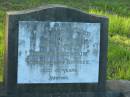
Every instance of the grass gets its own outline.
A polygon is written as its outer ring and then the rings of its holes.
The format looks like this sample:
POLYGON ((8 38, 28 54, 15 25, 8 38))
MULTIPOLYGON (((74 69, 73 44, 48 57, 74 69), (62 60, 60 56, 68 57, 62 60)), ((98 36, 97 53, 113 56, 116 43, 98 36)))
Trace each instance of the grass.
POLYGON ((130 37, 130 17, 124 16, 119 16, 116 14, 111 14, 107 12, 102 11, 95 9, 90 9, 89 12, 90 13, 99 15, 106 16, 109 18, 109 35, 111 35, 112 36, 117 34, 118 35, 125 36, 126 37, 130 37))
POLYGON ((99 15, 107 16, 109 19, 109 43, 108 54, 107 77, 109 79, 123 79, 130 80, 130 64, 129 66, 130 62, 130 17, 124 16, 119 16, 116 14, 111 14, 107 12, 101 11, 96 9, 93 9, 89 10, 89 13, 93 13, 99 15))
POLYGON ((3 73, 3 69, 2 66, 3 68, 4 56, 4 26, 3 22, 5 14, 5 12, 0 10, 0 68, 1 66, 0 71, 0 81, 3 80, 3 75, 2 77, 3 73))
POLYGON ((109 50, 108 57, 108 62, 107 77, 109 79, 123 79, 130 80, 130 60, 129 62, 130 58, 130 54, 129 50, 130 52, 130 47, 128 46, 129 47, 124 46, 118 42, 113 41, 113 40, 112 38, 109 42, 109 47, 108 52, 109 50))
POLYGON ((130 14, 129 9, 130 9, 129 5, 130 7, 130 1, 128 0, 92 0, 92 2, 90 2, 91 6, 96 6, 96 8, 102 11, 111 13, 115 13, 119 15, 125 16, 129 16, 130 14))
MULTIPOLYGON (((130 80, 130 6, 130 1, 128 0, 19 0, 0 0, 0 66, 2 67, 3 65, 3 58, 4 44, 3 39, 4 41, 4 20, 5 12, 11 10, 19 10, 37 7, 38 6, 49 4, 63 4, 68 6, 77 8, 90 13, 100 15, 109 17, 109 40, 108 55, 107 74, 107 79, 125 79, 130 80)), ((0 80, 2 80, 3 69, 4 68, 0 68, 0 80)))

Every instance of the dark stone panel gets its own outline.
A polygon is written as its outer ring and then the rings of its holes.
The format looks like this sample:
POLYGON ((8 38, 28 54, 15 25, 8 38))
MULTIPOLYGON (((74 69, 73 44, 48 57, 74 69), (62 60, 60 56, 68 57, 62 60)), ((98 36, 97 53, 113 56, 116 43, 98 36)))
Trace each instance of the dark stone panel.
POLYGON ((47 94, 41 93, 35 93, 29 92, 27 91, 21 94, 9 95, 8 95, 4 92, 5 90, 5 88, 1 86, 0 89, 0 97, 129 97, 130 95, 130 90, 129 92, 130 88, 130 81, 122 80, 108 80, 106 84, 106 92, 81 92, 73 93, 75 92, 67 93, 59 93, 61 92, 55 93, 51 93, 47 94))
POLYGON ((124 97, 126 96, 122 96, 124 95, 119 92, 114 92, 108 91, 110 92, 104 92, 106 93, 100 92, 96 93, 98 92, 93 93, 95 92, 89 92, 83 93, 85 92, 79 93, 64 93, 50 94, 41 94, 37 93, 39 94, 34 94, 28 93, 20 95, 12 95, 0 96, 1 97, 124 97))
POLYGON ((22 94, 26 92, 41 92, 46 94, 51 93, 58 93, 56 92, 65 93, 77 92, 96 91, 105 91, 106 71, 107 56, 107 52, 108 34, 107 36, 108 30, 108 19, 105 17, 101 17, 85 13, 75 9, 65 7, 61 7, 58 6, 54 7, 48 7, 35 10, 28 11, 14 12, 9 12, 7 15, 7 22, 8 26, 7 33, 8 38, 7 45, 7 58, 5 74, 6 75, 5 86, 6 84, 7 93, 11 95, 14 94, 22 94), (81 83, 75 84, 31 84, 26 85, 22 84, 17 84, 17 71, 18 47, 18 22, 20 21, 51 21, 56 22, 54 21, 67 22, 82 22, 87 23, 85 22, 92 23, 101 23, 101 27, 100 50, 100 58, 99 77, 99 83, 97 84, 85 84, 87 83, 79 84, 81 83))

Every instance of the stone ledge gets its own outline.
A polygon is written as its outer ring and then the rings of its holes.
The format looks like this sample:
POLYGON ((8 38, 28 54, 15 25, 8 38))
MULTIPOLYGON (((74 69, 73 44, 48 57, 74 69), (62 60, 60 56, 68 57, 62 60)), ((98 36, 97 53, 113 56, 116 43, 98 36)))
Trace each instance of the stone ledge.
POLYGON ((108 80, 106 86, 107 90, 113 91, 120 92, 125 96, 123 97, 130 97, 130 81, 126 80, 108 80))
MULTIPOLYGON (((124 80, 108 80, 106 86, 106 91, 105 93, 101 92, 95 93, 97 92, 92 93, 94 92, 90 92, 84 93, 85 92, 75 93, 65 93, 59 94, 61 93, 49 94, 42 95, 40 94, 36 94, 34 95, 26 93, 23 95, 19 95, 19 97, 130 97, 130 81, 124 80)), ((18 94, 17 96, 13 96, 12 94, 12 96, 8 96, 6 95, 4 87, 0 87, 0 97, 18 97, 18 94)))
POLYGON ((20 95, 21 94, 17 95, 6 95, 0 96, 1 97, 124 97, 121 93, 117 92, 114 92, 108 91, 104 93, 102 92, 81 92, 77 93, 79 92, 73 93, 60 93, 46 94, 40 94, 34 93, 36 94, 31 93, 27 93, 20 95))

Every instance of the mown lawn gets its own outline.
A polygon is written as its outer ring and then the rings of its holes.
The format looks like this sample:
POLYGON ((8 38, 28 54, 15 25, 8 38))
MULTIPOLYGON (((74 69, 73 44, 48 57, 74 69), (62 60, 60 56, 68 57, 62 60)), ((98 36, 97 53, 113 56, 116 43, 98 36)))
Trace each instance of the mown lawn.
POLYGON ((21 10, 31 8, 35 8, 35 7, 44 5, 49 4, 62 4, 66 5, 70 7, 74 7, 82 10, 86 12, 87 13, 89 13, 101 15, 109 17, 109 40, 108 55, 107 74, 107 79, 125 79, 130 80, 130 0, 0 0, 0 68, 0 80, 2 81, 3 70, 2 65, 3 67, 3 62, 4 58, 3 56, 5 47, 4 46, 4 37, 5 33, 4 28, 5 13, 6 11, 15 10, 21 10))

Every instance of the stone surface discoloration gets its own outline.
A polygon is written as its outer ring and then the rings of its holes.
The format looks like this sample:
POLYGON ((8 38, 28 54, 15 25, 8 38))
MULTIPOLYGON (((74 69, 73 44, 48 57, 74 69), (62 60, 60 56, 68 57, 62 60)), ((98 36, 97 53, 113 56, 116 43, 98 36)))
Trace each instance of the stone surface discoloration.
MULTIPOLYGON (((42 97, 129 97, 130 97, 130 81, 122 80, 108 80, 106 86, 106 94, 104 94, 100 92, 97 94, 91 93, 93 92, 84 93, 82 92, 81 94, 81 92, 77 94, 78 93, 73 93, 69 94, 65 93, 67 94, 62 94, 62 96, 57 93, 58 94, 50 94, 42 97)), ((4 88, 1 87, 0 90, 0 97, 7 97, 3 91, 4 91, 4 88)), ((35 96, 33 94, 27 93, 25 93, 23 97, 28 97, 26 96, 33 97, 33 96, 36 97, 38 97, 38 95, 36 96, 36 93, 35 96)), ((18 96, 21 97, 23 96, 18 96)), ((43 96, 39 96, 41 97, 43 96)))
POLYGON ((63 22, 53 22, 31 21, 20 21, 19 24, 19 36, 18 57, 18 69, 17 82, 26 84, 29 83, 98 83, 99 65, 100 34, 100 23, 95 23, 63 22))
POLYGON ((130 97, 130 81, 124 80, 110 80, 109 82, 108 80, 106 86, 108 90, 119 92, 121 92, 124 96, 125 97, 130 97))
MULTIPOLYGON (((8 27, 7 32, 7 54, 6 62, 5 79, 5 83, 8 95, 9 94, 22 94, 26 92, 37 92, 35 93, 41 92, 45 94, 45 95, 50 93, 50 94, 59 92, 62 93, 82 92, 91 91, 97 91, 95 92, 101 91, 105 91, 106 72, 107 54, 108 33, 108 19, 105 17, 101 17, 89 14, 87 14, 81 11, 71 8, 64 7, 60 6, 51 6, 53 7, 47 6, 49 7, 44 7, 36 10, 17 12, 11 12, 7 14, 7 23, 8 27), (100 32, 100 43, 99 62, 99 72, 98 83, 73 83, 65 84, 61 83, 57 84, 53 83, 54 84, 26 84, 28 85, 22 84, 17 84, 17 80, 18 62, 18 57, 19 35, 19 22, 22 21, 38 21, 57 22, 67 22, 86 23, 100 23, 101 27, 100 32)), ((97 49, 96 48, 93 52, 94 55, 99 55, 95 52, 97 52, 97 49)), ((76 37, 76 35, 72 36, 75 37, 76 37)), ((31 63, 28 61, 27 61, 27 62, 31 63)), ((34 39, 35 41, 35 36, 34 39)))

